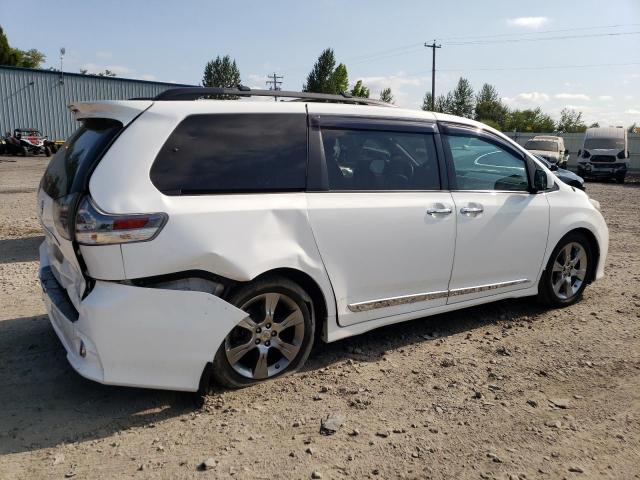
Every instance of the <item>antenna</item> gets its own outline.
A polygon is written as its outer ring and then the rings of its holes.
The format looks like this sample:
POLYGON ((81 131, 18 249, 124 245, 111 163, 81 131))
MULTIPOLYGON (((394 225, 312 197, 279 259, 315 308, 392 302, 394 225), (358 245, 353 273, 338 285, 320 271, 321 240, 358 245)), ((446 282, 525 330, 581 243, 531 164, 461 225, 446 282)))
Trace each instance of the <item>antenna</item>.
POLYGON ((60 84, 64 84, 63 71, 63 58, 66 52, 66 51, 65 47, 61 47, 60 50, 60 84))

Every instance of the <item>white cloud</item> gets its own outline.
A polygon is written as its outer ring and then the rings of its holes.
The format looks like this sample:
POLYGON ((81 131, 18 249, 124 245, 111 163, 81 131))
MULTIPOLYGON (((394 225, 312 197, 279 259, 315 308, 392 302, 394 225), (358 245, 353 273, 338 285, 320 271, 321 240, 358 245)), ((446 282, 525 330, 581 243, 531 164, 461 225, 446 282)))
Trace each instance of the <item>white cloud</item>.
POLYGON ((613 100, 613 97, 609 95, 602 95, 597 97, 597 99, 600 101, 608 101, 613 100))
POLYGON ((97 52, 96 53, 96 58, 103 60, 108 60, 112 58, 113 56, 112 52, 108 51, 99 51, 97 52))
POLYGON ((406 91, 407 87, 410 89, 422 86, 430 77, 407 75, 405 72, 401 71, 395 74, 386 76, 353 77, 353 84, 362 79, 363 84, 371 90, 371 98, 378 98, 382 90, 386 88, 391 88, 395 104, 401 106, 409 106, 416 109, 414 102, 409 102, 408 99, 409 92, 406 91))
POLYGON ((523 28, 536 30, 546 25, 551 21, 548 17, 537 16, 535 17, 531 17, 520 17, 508 19, 507 20, 508 25, 514 27, 519 27, 523 28))
POLYGON ((527 106, 536 105, 547 101, 551 98, 548 94, 541 92, 523 92, 518 94, 513 97, 503 97, 503 101, 508 104, 515 106, 520 106, 522 105, 527 106))
POLYGON ((629 109, 624 111, 625 114, 634 115, 640 115, 640 110, 636 109, 629 109))
POLYGON ((590 97, 588 95, 584 94, 559 93, 553 96, 557 99, 577 100, 590 101, 590 97))
POLYGON ((136 78, 142 79, 140 80, 152 81, 156 80, 156 77, 154 75, 150 74, 144 74, 136 78))

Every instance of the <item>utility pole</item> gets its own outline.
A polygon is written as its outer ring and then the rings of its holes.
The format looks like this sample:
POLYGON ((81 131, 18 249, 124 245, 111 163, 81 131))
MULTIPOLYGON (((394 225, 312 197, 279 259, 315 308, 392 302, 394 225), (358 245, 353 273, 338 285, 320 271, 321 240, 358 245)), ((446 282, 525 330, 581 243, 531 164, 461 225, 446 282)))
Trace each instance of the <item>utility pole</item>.
MULTIPOLYGON (((282 83, 281 79, 283 79, 283 76, 279 76, 274 72, 273 74, 268 76, 271 79, 265 82, 267 83, 265 84, 269 85, 269 90, 273 90, 275 91, 282 90, 280 86, 282 83)), ((274 95, 274 100, 277 101, 278 97, 274 95)))
POLYGON ((437 45, 435 39, 434 39, 433 43, 429 45, 425 42, 424 46, 432 49, 432 89, 431 110, 434 111, 435 109, 435 72, 436 50, 437 48, 441 48, 441 45, 437 45))

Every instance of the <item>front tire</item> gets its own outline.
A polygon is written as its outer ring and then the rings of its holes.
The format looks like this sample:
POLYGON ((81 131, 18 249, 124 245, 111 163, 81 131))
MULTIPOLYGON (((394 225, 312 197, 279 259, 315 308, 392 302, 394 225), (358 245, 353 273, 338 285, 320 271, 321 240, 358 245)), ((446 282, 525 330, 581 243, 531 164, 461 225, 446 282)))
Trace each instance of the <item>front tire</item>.
POLYGON ((310 353, 315 335, 315 325, 312 300, 302 288, 287 278, 276 276, 270 276, 239 288, 227 300, 250 315, 237 325, 227 336, 215 355, 212 370, 212 376, 217 383, 229 388, 241 388, 294 372, 304 364, 310 353))
POLYGON ((592 246, 586 237, 579 233, 570 233, 561 239, 552 254, 540 280, 538 291, 538 298, 544 303, 553 307, 565 307, 573 304, 580 299, 587 284, 593 267, 593 258, 592 246))

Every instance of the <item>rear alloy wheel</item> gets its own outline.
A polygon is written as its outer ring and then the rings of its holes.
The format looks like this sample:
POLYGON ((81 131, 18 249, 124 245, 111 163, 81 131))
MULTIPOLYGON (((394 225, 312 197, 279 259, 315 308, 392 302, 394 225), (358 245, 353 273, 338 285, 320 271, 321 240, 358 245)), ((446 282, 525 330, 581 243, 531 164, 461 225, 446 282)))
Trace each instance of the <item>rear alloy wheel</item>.
POLYGON ((311 300, 299 286, 285 278, 272 277, 241 288, 229 301, 248 314, 227 336, 218 351, 214 360, 212 375, 220 384, 232 388, 240 388, 295 371, 303 364, 310 352, 314 336, 314 325, 311 300))
POLYGON ((581 296, 588 281, 592 259, 591 246, 584 236, 579 234, 569 234, 563 238, 552 254, 546 269, 542 276, 539 288, 539 296, 544 302, 553 306, 567 306, 576 302, 581 296))

